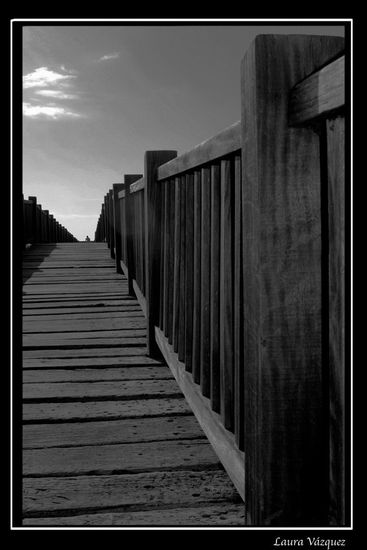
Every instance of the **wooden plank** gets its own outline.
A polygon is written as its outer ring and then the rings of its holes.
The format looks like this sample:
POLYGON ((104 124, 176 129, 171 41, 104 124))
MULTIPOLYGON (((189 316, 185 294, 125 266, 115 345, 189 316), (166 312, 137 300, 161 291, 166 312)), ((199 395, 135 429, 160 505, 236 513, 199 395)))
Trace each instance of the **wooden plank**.
POLYGON ((210 168, 203 168, 201 171, 201 268, 201 288, 200 292, 201 302, 200 335, 200 377, 201 391, 205 397, 210 397, 210 246, 210 238, 211 220, 210 211, 211 207, 210 168))
POLYGON ((234 161, 234 247, 233 251, 234 257, 233 298, 234 317, 233 316, 234 376, 234 430, 236 443, 240 450, 244 451, 244 375, 244 351, 243 346, 244 340, 243 336, 244 332, 243 307, 243 264, 242 245, 243 241, 242 212, 244 207, 242 206, 243 197, 241 185, 241 155, 236 155, 234 161))
POLYGON ((160 380, 173 378, 167 366, 136 366, 117 368, 99 368, 96 365, 95 368, 85 367, 70 369, 27 369, 23 372, 23 384, 31 383, 40 384, 51 382, 55 383, 60 382, 84 382, 107 381, 140 380, 160 380))
POLYGON ((221 165, 220 192, 221 210, 220 233, 220 311, 219 315, 220 361, 220 384, 221 388, 220 403, 221 416, 225 427, 233 432, 234 422, 234 377, 233 366, 234 362, 233 351, 233 242, 232 229, 233 221, 232 217, 233 191, 233 179, 232 164, 230 160, 222 160, 221 165))
MULTIPOLYGON (((39 338, 35 334, 27 335, 31 338, 25 338, 23 341, 23 350, 38 348, 36 349, 50 349, 54 348, 73 349, 77 349, 90 348, 94 349, 112 347, 114 347, 145 346, 145 331, 140 337, 134 334, 130 338, 126 336, 122 338, 120 337, 82 338, 78 339, 74 338, 61 338, 56 337, 52 339, 50 338, 46 340, 39 338)), ((57 335, 60 333, 51 333, 57 335)))
POLYGON ((178 350, 179 319, 180 312, 179 308, 180 304, 179 298, 180 294, 179 292, 180 286, 180 244, 181 240, 180 235, 180 231, 181 227, 180 222, 180 217, 181 213, 180 208, 180 182, 179 178, 175 178, 174 183, 175 190, 174 195, 174 242, 173 249, 174 257, 173 261, 174 265, 173 270, 173 317, 172 342, 174 350, 178 350))
POLYGON ((123 507, 124 509, 140 507, 147 508, 147 502, 152 509, 166 508, 173 504, 182 506, 201 503, 207 505, 218 501, 222 506, 225 499, 233 503, 238 503, 238 498, 224 471, 214 469, 209 472, 186 471, 156 472, 143 473, 134 475, 92 476, 82 476, 60 479, 55 477, 36 479, 29 478, 24 480, 24 512, 26 516, 48 512, 69 510, 69 508, 90 511, 94 510, 123 507))
MULTIPOLYGON (((193 439, 200 439, 205 437, 194 416, 164 417, 131 419, 108 421, 73 423, 26 425, 23 430, 23 447, 31 449, 40 448, 56 448, 63 447, 101 445, 121 443, 136 443, 182 439, 188 440, 193 439)), ((168 374, 172 376, 167 367, 168 374)))
POLYGON ((145 351, 140 347, 126 349, 122 348, 113 350, 72 350, 25 350, 23 354, 23 358, 25 362, 29 359, 34 358, 40 359, 45 358, 51 358, 55 357, 64 358, 79 357, 77 358, 88 357, 96 357, 94 358, 113 356, 117 357, 132 356, 139 356, 146 357, 145 351))
POLYGON ((210 526, 214 527, 225 526, 244 526, 245 511, 243 504, 233 504, 221 503, 218 505, 208 505, 189 507, 139 511, 131 512, 113 512, 82 514, 69 516, 39 517, 23 520, 23 526, 131 526, 210 526))
POLYGON ((329 381, 330 417, 330 456, 329 460, 330 478, 330 501, 329 520, 331 525, 344 525, 346 521, 346 490, 345 486, 346 440, 345 431, 346 427, 345 410, 346 381, 345 364, 345 127, 344 116, 326 121, 327 155, 327 163, 328 185, 328 238, 329 242, 328 259, 329 292, 328 301, 329 313, 328 317, 329 321, 329 370, 328 377, 329 381))
POLYGON ((143 190, 145 186, 145 180, 143 175, 141 178, 131 185, 130 190, 131 193, 136 193, 139 191, 143 190))
MULTIPOLYGON (((80 319, 67 321, 61 320, 54 320, 51 324, 46 321, 39 321, 34 317, 31 322, 25 321, 23 323, 23 333, 41 333, 46 332, 50 333, 65 332, 74 332, 78 330, 83 331, 98 330, 102 330, 105 325, 103 319, 98 321, 98 320, 89 319, 81 320, 80 319)), ((144 318, 138 316, 133 318, 110 319, 109 326, 112 330, 145 328, 146 326, 146 322, 144 318)))
POLYGON ((249 525, 327 525, 327 495, 321 490, 328 475, 321 466, 327 462, 323 456, 321 366, 321 277, 319 136, 309 128, 290 128, 288 118, 288 97, 291 88, 343 49, 344 40, 338 37, 316 36, 285 36, 261 35, 256 37, 242 62, 242 143, 247 144, 242 149, 242 189, 244 193, 243 232, 244 284, 245 416, 246 482, 246 499, 249 525))
POLYGON ((194 229, 193 225, 194 221, 193 205, 194 199, 194 187, 193 174, 186 174, 186 195, 185 199, 186 209, 185 215, 186 221, 185 252, 185 287, 186 291, 185 308, 185 367, 188 372, 192 372, 193 319, 193 291, 194 269, 193 261, 194 247, 194 229))
POLYGON ((167 294, 167 336, 171 344, 173 340, 173 308, 174 286, 174 262, 175 216, 175 187, 174 180, 170 180, 167 188, 168 192, 168 223, 167 227, 168 235, 168 262, 167 283, 168 287, 167 294))
POLYGON ((30 342, 40 340, 46 342, 50 340, 59 340, 61 345, 64 339, 72 340, 85 339, 89 339, 98 340, 105 337, 121 337, 121 341, 123 341, 124 337, 144 336, 145 332, 143 328, 138 329, 108 330, 89 331, 45 333, 23 334, 23 342, 30 342))
POLYGON ((193 222, 193 243, 194 248, 193 267, 194 272, 193 289, 193 333, 192 356, 192 375, 195 383, 200 384, 200 372, 201 368, 200 359, 200 339, 201 317, 201 171, 194 171, 194 177, 193 222))
POLYGON ((81 402, 112 399, 126 400, 124 399, 142 399, 162 397, 167 397, 171 398, 182 395, 174 380, 135 380, 131 381, 123 381, 69 382, 48 383, 44 384, 34 383, 23 384, 23 400, 30 402, 63 402, 68 403, 74 401, 81 402))
POLYGON ((293 87, 290 95, 289 110, 289 124, 294 125, 303 124, 312 120, 322 115, 325 116, 345 105, 345 56, 340 57, 309 76, 293 87))
POLYGON ((179 307, 178 330, 178 345, 177 350, 180 360, 184 361, 185 357, 185 328, 186 306, 186 293, 185 282, 186 260, 185 254, 186 224, 186 206, 185 202, 186 196, 186 176, 184 175, 179 178, 180 196, 179 202, 180 216, 179 218, 180 222, 180 240, 179 251, 180 259, 179 266, 180 264, 179 287, 179 307))
POLYGON ((44 322, 46 321, 51 322, 59 320, 62 321, 67 319, 74 320, 92 319, 96 320, 118 318, 139 318, 144 316, 141 309, 136 307, 122 310, 112 311, 107 310, 100 312, 97 307, 93 312, 83 307, 81 312, 78 310, 72 310, 65 314, 65 312, 61 309, 52 311, 57 311, 57 313, 52 313, 48 312, 46 315, 38 310, 38 314, 32 314, 24 315, 24 323, 29 322, 40 321, 44 322))
POLYGON ((159 323, 157 316, 159 304, 159 293, 160 283, 159 278, 160 256, 161 203, 161 187, 157 180, 157 171, 159 166, 177 156, 177 151, 146 151, 144 159, 144 177, 145 181, 144 196, 144 215, 145 251, 145 270, 146 274, 145 283, 145 291, 147 318, 147 349, 149 355, 153 355, 158 352, 155 342, 154 331, 154 326, 159 323))
POLYGON ((236 122, 215 136, 203 142, 190 151, 165 164, 158 169, 158 180, 162 180, 167 178, 176 176, 181 173, 201 166, 202 165, 213 161, 219 158, 235 151, 241 148, 240 133, 240 122, 236 122))
POLYGON ((136 296, 140 305, 142 311, 145 318, 147 317, 147 312, 146 301, 145 297, 140 289, 140 288, 135 280, 133 280, 133 289, 136 296))
POLYGON ((69 300, 61 299, 55 300, 31 301, 23 303, 23 310, 30 310, 36 308, 45 312, 49 310, 49 308, 68 308, 76 310, 79 308, 88 307, 96 307, 100 308, 113 306, 120 307, 124 307, 130 305, 135 305, 139 302, 128 297, 121 299, 115 299, 106 297, 104 298, 99 298, 98 296, 94 298, 89 298, 82 300, 69 300))
POLYGON ((112 196, 113 202, 113 220, 115 251, 115 264, 117 273, 121 273, 120 261, 122 257, 122 240, 123 236, 121 230, 121 225, 124 221, 120 215, 120 200, 118 196, 119 191, 123 190, 124 184, 120 183, 114 183, 113 186, 112 196))
POLYGON ((178 468, 182 469, 218 467, 218 459, 207 441, 199 440, 192 441, 180 440, 167 441, 108 445, 98 446, 84 446, 67 448, 27 449, 23 450, 23 476, 37 476, 84 475, 88 474, 101 475, 123 473, 137 473, 158 470, 168 470, 178 468))
POLYGON ((102 349, 97 349, 93 350, 89 349, 65 350, 39 350, 34 353, 51 355, 52 352, 58 353, 58 356, 50 357, 35 357, 25 358, 23 364, 24 369, 74 369, 90 367, 98 368, 102 370, 109 367, 134 366, 159 365, 160 362, 143 355, 143 348, 135 348, 140 350, 140 355, 128 355, 128 353, 134 351, 134 348, 115 348, 114 350, 102 349), (117 355, 121 350, 125 350, 125 356, 117 355), (89 353, 89 356, 85 356, 84 353, 89 353))
POLYGON ((220 403, 221 385, 219 365, 220 343, 220 333, 219 329, 220 315, 220 265, 221 251, 220 247, 221 211, 221 175, 220 166, 217 162, 216 164, 211 165, 210 192, 210 337, 209 345, 210 363, 210 397, 212 408, 215 412, 220 412, 220 403))
POLYGON ((169 399, 127 400, 129 401, 101 401, 81 403, 68 403, 67 407, 62 403, 44 403, 38 404, 28 403, 23 405, 23 420, 24 424, 31 423, 41 423, 68 422, 116 419, 129 418, 138 418, 155 416, 182 415, 186 415, 191 413, 189 408, 184 399, 169 399))
POLYGON ((158 326, 163 330, 163 310, 164 306, 165 266, 166 247, 165 236, 165 196, 166 182, 162 182, 160 185, 161 205, 161 213, 160 236, 160 256, 159 279, 160 286, 159 289, 159 302, 157 319, 158 321, 158 326))
POLYGON ((126 260, 128 272, 128 283, 129 293, 132 297, 134 295, 133 282, 136 276, 136 267, 134 259, 134 252, 133 248, 134 238, 134 223, 135 223, 133 211, 134 205, 131 195, 131 188, 135 182, 141 179, 141 175, 136 174, 134 175, 125 175, 124 180, 126 193, 125 202, 126 235, 126 260))
POLYGON ((244 455, 236 446, 234 436, 227 430, 223 427, 220 416, 212 410, 210 400, 202 395, 198 386, 193 381, 190 373, 185 372, 184 364, 179 361, 176 354, 168 343, 163 334, 156 327, 156 334, 157 342, 163 355, 191 409, 221 462, 242 498, 244 498, 245 484, 244 455))

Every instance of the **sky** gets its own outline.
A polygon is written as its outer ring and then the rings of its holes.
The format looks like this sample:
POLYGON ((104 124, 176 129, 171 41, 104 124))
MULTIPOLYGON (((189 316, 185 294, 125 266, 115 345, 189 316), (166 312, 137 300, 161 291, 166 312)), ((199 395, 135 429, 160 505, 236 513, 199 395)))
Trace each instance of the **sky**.
POLYGON ((343 36, 343 26, 271 26, 227 25, 131 26, 123 22, 118 26, 91 26, 86 23, 74 26, 51 22, 49 26, 25 26, 23 32, 23 197, 36 196, 43 209, 47 209, 78 239, 93 238, 104 195, 114 183, 123 182, 123 174, 142 173, 145 150, 174 149, 182 154, 240 119, 240 62, 256 34, 317 34, 343 36))

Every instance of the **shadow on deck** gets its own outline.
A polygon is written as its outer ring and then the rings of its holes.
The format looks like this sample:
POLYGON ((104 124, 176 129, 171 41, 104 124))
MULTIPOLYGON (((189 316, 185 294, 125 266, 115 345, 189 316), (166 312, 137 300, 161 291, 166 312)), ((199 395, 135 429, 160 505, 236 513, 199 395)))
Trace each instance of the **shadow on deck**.
POLYGON ((23 525, 118 526, 207 526, 244 526, 244 505, 187 404, 169 369, 164 362, 146 356, 146 320, 136 299, 129 296, 126 278, 116 272, 105 243, 66 243, 54 245, 37 245, 24 253, 23 322, 23 445, 23 519, 23 525))

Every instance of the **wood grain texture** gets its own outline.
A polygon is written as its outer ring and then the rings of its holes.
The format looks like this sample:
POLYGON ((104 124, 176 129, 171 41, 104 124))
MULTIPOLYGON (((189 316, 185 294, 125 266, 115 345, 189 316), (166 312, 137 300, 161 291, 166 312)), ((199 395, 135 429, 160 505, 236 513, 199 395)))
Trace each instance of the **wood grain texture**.
POLYGON ((23 384, 33 383, 34 384, 43 384, 49 382, 84 382, 107 381, 142 380, 162 380, 171 378, 170 372, 166 366, 145 366, 114 368, 98 368, 97 364, 94 368, 83 367, 72 369, 64 369, 60 368, 54 369, 28 369, 23 372, 23 384))
POLYGON ((180 395, 176 382, 172 380, 154 380, 112 381, 64 382, 42 384, 36 383, 28 383, 23 385, 23 402, 62 402, 66 403, 73 402, 83 402, 101 400, 123 400, 143 398, 158 398, 166 396, 171 398, 180 395))
POLYGON ((346 511, 345 500, 346 496, 345 481, 346 444, 345 393, 346 382, 345 361, 345 124, 344 117, 339 117, 326 121, 328 186, 329 246, 329 378, 330 413, 330 501, 329 520, 331 524, 337 526, 344 525, 346 521, 346 511))
POLYGON ((193 289, 194 267, 193 263, 194 247, 194 213, 193 209, 194 203, 194 181, 193 174, 186 174, 186 195, 185 200, 186 210, 185 214, 186 222, 185 251, 185 287, 186 291, 185 308, 185 367, 188 372, 192 372, 192 357, 193 335, 193 289))
POLYGON ((146 151, 144 159, 144 178, 145 182, 144 193, 144 208, 145 256, 145 295, 147 307, 147 347, 149 356, 157 352, 154 335, 154 327, 158 322, 157 316, 159 309, 159 293, 160 283, 159 279, 160 255, 161 215, 162 217, 161 206, 162 202, 161 197, 161 187, 157 180, 157 171, 159 166, 177 156, 177 151, 172 151, 146 151))
POLYGON ((220 319, 220 259, 222 254, 220 239, 221 215, 221 175, 220 164, 216 163, 211 165, 210 170, 211 174, 210 177, 210 337, 209 345, 210 365, 210 396, 212 408, 216 412, 220 412, 220 403, 221 385, 219 365, 220 365, 220 333, 219 329, 220 319))
POLYGON ((322 449, 321 332, 321 255, 319 143, 318 136, 311 129, 290 128, 288 124, 288 95, 293 86, 342 50, 343 39, 334 37, 265 35, 255 38, 242 63, 242 187, 244 194, 243 230, 244 284, 245 413, 246 497, 249 525, 323 525, 327 523, 325 495, 318 491, 326 474, 319 465, 325 462, 320 454, 322 449))
MULTIPOLYGON (((149 417, 145 418, 92 422, 48 424, 33 424, 25 425, 23 429, 23 448, 55 448, 62 447, 100 445, 122 443, 140 443, 152 441, 163 441, 177 439, 203 439, 204 435, 194 416, 149 417)), ((172 376, 168 368, 168 373, 172 376)))
POLYGON ((220 410, 225 428, 233 431, 234 425, 234 389, 233 322, 233 228, 233 190, 234 184, 232 163, 230 159, 221 161, 220 174, 220 206, 221 210, 220 227, 220 278, 219 327, 220 379, 221 392, 220 397, 220 410))
POLYGON ((211 162, 221 157, 240 149, 241 148, 240 135, 240 122, 236 122, 215 136, 203 142, 190 151, 165 164, 158 169, 158 180, 174 177, 186 171, 200 167, 204 164, 211 162))
POLYGON ((201 299, 200 318, 200 379, 201 391, 205 397, 210 397, 210 264, 210 254, 211 202, 210 171, 209 167, 201 169, 201 268, 201 286, 200 295, 201 299))
POLYGON ((228 483, 228 479, 224 472, 219 470, 213 470, 209 472, 182 471, 162 472, 152 472, 133 475, 93 476, 82 476, 66 478, 62 486, 59 478, 26 479, 24 484, 25 500, 25 516, 49 510, 55 512, 70 510, 89 511, 98 511, 98 503, 102 509, 124 507, 128 510, 131 507, 147 509, 156 509, 174 504, 183 506, 198 503, 206 504, 220 502, 222 506, 225 499, 232 503, 238 503, 238 497, 232 487, 228 483), (60 490, 66 498, 60 498, 60 490))
POLYGON ((82 514, 67 517, 63 516, 30 518, 23 520, 23 526, 120 526, 210 526, 214 527, 225 526, 234 526, 243 527, 245 514, 244 508, 243 504, 227 504, 220 503, 219 505, 187 507, 177 508, 138 511, 134 512, 113 512, 82 514))
POLYGON ((179 293, 179 312, 178 335, 178 348, 177 350, 180 360, 184 360, 185 356, 185 328, 186 306, 186 289, 185 285, 186 259, 186 246, 185 242, 186 236, 186 207, 185 203, 186 197, 186 177, 184 175, 180 177, 180 198, 179 202, 180 216, 180 243, 179 254, 180 258, 179 293))
POLYGON ((122 257, 122 239, 123 237, 121 229, 121 225, 125 220, 121 219, 120 200, 118 196, 119 191, 123 190, 124 184, 117 183, 113 185, 113 212, 114 222, 113 224, 114 232, 115 254, 116 272, 121 273, 120 261, 122 257))
POLYGON ((62 403, 44 403, 38 404, 28 403, 23 405, 23 417, 24 423, 40 423, 88 421, 97 420, 150 417, 154 416, 190 414, 191 411, 183 399, 162 399, 118 401, 101 401, 81 403, 83 402, 68 403, 67 407, 62 403))
POLYGON ((331 112, 344 106, 345 102, 345 56, 342 56, 309 76, 293 88, 290 95, 289 114, 289 121, 291 125, 302 124, 312 120, 321 115, 327 115, 331 112))
POLYGON ((174 183, 174 240, 173 251, 174 255, 173 262, 173 311, 172 344, 175 351, 177 352, 178 348, 179 322, 180 308, 179 310, 180 303, 179 299, 180 295, 179 288, 180 290, 180 241, 181 243, 180 232, 181 228, 180 221, 180 182, 179 178, 175 178, 174 183))
POLYGON ((194 224, 193 244, 194 248, 193 269, 194 269, 193 292, 193 333, 192 356, 192 374, 194 382, 200 384, 200 352, 201 348, 200 343, 201 317, 201 171, 194 171, 194 200, 193 204, 194 216, 193 224, 194 224))
POLYGON ((186 372, 183 363, 179 361, 177 355, 164 337, 160 330, 156 327, 156 335, 158 344, 163 355, 188 403, 190 407, 224 467, 238 491, 240 495, 244 498, 245 485, 244 454, 237 448, 233 434, 224 428, 220 415, 213 411, 211 406, 210 399, 203 396, 197 384, 193 382, 191 374, 186 372))
POLYGON ((234 255, 233 294, 233 331, 234 391, 234 430, 236 443, 240 450, 244 451, 244 407, 245 403, 244 380, 244 343, 243 332, 244 328, 243 309, 243 259, 242 250, 243 234, 242 213, 244 208, 243 203, 243 197, 241 181, 241 155, 236 155, 234 159, 234 243, 233 253, 234 255))
POLYGON ((162 442, 155 442, 120 444, 97 446, 86 446, 64 448, 24 449, 23 454, 23 475, 27 477, 39 477, 68 475, 84 475, 89 474, 100 475, 124 473, 137 473, 158 470, 168 471, 175 468, 184 469, 190 469, 194 467, 198 469, 208 469, 212 467, 218 469, 219 465, 218 459, 208 442, 204 440, 189 441, 185 440, 166 441, 162 442))

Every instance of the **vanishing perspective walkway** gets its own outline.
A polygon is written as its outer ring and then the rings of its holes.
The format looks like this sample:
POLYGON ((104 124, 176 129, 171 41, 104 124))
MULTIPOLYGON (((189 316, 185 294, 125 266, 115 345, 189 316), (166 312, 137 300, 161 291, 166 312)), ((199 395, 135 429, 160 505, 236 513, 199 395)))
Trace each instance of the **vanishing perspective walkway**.
POLYGON ((127 278, 115 272, 115 264, 105 243, 61 243, 36 245, 24 252, 23 322, 23 492, 23 526, 74 526, 149 526, 174 525, 207 526, 244 525, 244 505, 188 406, 167 365, 146 356, 146 321, 137 300, 128 295, 127 278))

